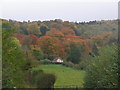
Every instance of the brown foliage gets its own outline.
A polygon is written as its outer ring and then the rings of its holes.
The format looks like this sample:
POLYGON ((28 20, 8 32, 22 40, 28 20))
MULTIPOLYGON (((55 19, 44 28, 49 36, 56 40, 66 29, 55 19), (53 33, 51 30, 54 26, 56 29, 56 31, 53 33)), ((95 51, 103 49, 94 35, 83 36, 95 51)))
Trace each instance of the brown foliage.
POLYGON ((75 32, 70 28, 67 27, 63 28, 60 30, 64 35, 71 35, 75 36, 75 32))
POLYGON ((66 55, 64 51, 64 47, 62 45, 59 41, 59 39, 58 41, 55 37, 49 36, 42 36, 42 37, 38 39, 38 44, 41 48, 45 55, 45 56, 49 56, 47 57, 52 56, 58 57, 56 56, 64 57, 66 55))
POLYGON ((59 37, 63 37, 65 35, 63 33, 58 30, 57 30, 54 28, 53 28, 49 31, 47 31, 46 35, 50 36, 59 37))

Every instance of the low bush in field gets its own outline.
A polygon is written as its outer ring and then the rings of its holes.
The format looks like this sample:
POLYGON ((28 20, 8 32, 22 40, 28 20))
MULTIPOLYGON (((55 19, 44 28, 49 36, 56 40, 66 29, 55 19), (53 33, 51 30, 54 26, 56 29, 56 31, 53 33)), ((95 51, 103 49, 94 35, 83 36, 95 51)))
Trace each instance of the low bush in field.
POLYGON ((51 64, 51 61, 48 59, 43 59, 45 60, 40 60, 40 63, 43 64, 51 64))
POLYGON ((67 67, 72 67, 73 69, 74 65, 73 63, 69 61, 70 62, 64 62, 63 65, 67 67))
POLYGON ((56 80, 56 79, 55 75, 51 74, 47 74, 45 73, 41 70, 33 70, 31 73, 31 85, 33 85, 37 87, 38 88, 52 88, 53 87, 56 80))
POLYGON ((40 79, 38 76, 36 83, 36 84, 38 88, 53 88, 54 86, 55 80, 56 82, 56 77, 52 74, 44 74, 40 76, 42 77, 40 79), (41 84, 41 82, 42 82, 42 83, 41 84))
POLYGON ((82 70, 86 68, 86 64, 83 63, 85 62, 78 63, 80 64, 75 64, 69 61, 70 62, 65 62, 61 65, 63 65, 67 67, 76 68, 74 69, 82 70))

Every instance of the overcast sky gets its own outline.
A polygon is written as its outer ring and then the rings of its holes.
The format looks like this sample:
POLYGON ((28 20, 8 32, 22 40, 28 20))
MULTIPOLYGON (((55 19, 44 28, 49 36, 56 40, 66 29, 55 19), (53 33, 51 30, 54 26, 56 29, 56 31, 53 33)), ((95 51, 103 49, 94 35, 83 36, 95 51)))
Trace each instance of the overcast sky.
POLYGON ((26 20, 24 21, 31 20, 31 21, 40 20, 42 21, 47 20, 60 19, 70 21, 84 21, 101 20, 110 20, 117 19, 118 17, 118 1, 120 0, 2 0, 2 1, 0 0, 0 18, 9 19, 11 19, 21 21, 26 20))

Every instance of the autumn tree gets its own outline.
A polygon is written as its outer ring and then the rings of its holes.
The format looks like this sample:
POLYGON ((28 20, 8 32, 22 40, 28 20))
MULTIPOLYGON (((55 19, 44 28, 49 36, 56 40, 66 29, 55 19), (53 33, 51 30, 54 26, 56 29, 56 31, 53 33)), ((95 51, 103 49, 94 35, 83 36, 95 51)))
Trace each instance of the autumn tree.
POLYGON ((53 57, 57 57, 61 54, 59 53, 62 53, 64 50, 62 49, 61 48, 62 52, 60 52, 60 45, 57 39, 53 37, 49 36, 41 36, 43 37, 39 38, 38 43, 40 46, 46 58, 51 59, 55 58, 53 57))
POLYGON ((60 31, 55 29, 55 28, 51 28, 53 29, 50 29, 50 31, 48 31, 47 30, 46 35, 57 37, 63 37, 65 35, 60 31))
POLYGON ((94 41, 92 42, 99 47, 103 45, 103 40, 102 36, 98 35, 95 35, 90 38, 94 41))
POLYGON ((23 45, 25 37, 26 37, 26 35, 21 33, 14 33, 13 36, 19 40, 21 45, 23 45))
POLYGON ((40 35, 39 26, 35 25, 37 24, 31 23, 33 24, 28 24, 27 27, 28 34, 33 34, 39 36, 40 35))
POLYGON ((114 41, 112 39, 116 40, 115 39, 114 37, 113 39, 113 36, 111 32, 105 32, 103 38, 103 44, 105 45, 113 43, 114 41), (112 43, 110 43, 110 42, 111 42, 112 43))
POLYGON ((66 28, 62 28, 60 31, 65 35, 75 35, 75 33, 71 28, 65 27, 66 28))
POLYGON ((32 34, 31 34, 29 35, 28 35, 31 39, 32 40, 31 45, 33 45, 34 49, 36 47, 37 43, 38 37, 32 34))

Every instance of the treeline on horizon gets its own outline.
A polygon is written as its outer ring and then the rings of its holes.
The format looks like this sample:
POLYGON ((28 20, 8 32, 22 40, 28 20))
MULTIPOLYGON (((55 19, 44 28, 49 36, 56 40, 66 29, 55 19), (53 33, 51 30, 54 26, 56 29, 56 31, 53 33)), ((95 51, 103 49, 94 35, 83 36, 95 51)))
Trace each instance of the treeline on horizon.
MULTIPOLYGON (((1 19, 2 23, 2 27, 5 32, 4 31, 3 39, 6 39, 6 43, 8 43, 6 38, 10 38, 14 39, 13 41, 19 45, 19 48, 20 52, 18 52, 18 54, 22 52, 23 56, 22 61, 23 59, 24 64, 19 65, 20 67, 16 69, 16 70, 22 67, 24 67, 17 74, 25 70, 29 70, 29 68, 35 67, 41 63, 48 64, 53 60, 58 57, 62 59, 64 61, 63 64, 64 65, 68 67, 71 67, 80 70, 86 70, 86 67, 89 66, 91 60, 95 57, 100 56, 100 52, 102 48, 109 46, 117 45, 118 41, 118 20, 97 21, 83 22, 79 23, 66 21, 62 21, 61 19, 57 19, 48 21, 37 21, 29 22, 31 21, 25 22, 20 22, 12 20, 7 20, 1 19), (12 34, 9 35, 9 34, 12 30, 12 34)), ((51 75, 52 78, 54 78, 53 82, 55 82, 55 77, 51 75)), ((2 61, 7 65, 10 63, 2 61)), ((29 72, 24 74, 29 76, 29 72)), ((18 57, 22 57, 22 56, 15 57, 16 61, 18 57)), ((17 56, 17 53, 13 53, 17 56)), ((8 56, 9 52, 9 50, 7 55, 8 56)), ((6 48, 4 49, 7 49, 7 45, 6 48)), ((6 66, 5 68, 7 71, 6 66)), ((14 69, 13 71, 10 72, 14 72, 14 69)), ((29 78, 24 78, 27 79, 29 78)), ((88 85, 89 87, 89 82, 88 85)))

